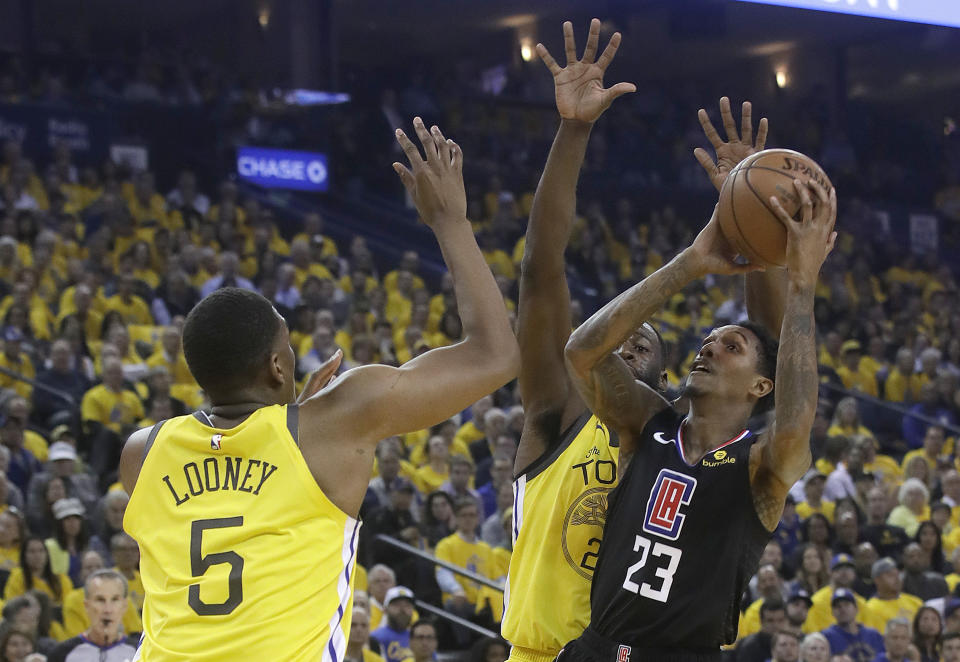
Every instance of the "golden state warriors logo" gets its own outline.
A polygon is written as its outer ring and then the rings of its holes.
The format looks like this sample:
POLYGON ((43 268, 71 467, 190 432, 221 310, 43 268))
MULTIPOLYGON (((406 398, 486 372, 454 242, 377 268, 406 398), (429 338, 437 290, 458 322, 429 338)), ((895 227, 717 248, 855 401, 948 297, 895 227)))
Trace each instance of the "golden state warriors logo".
POLYGON ((607 500, 610 487, 598 487, 584 491, 571 505, 565 515, 561 538, 561 545, 564 557, 572 569, 586 579, 591 579, 594 570, 607 512, 607 500))

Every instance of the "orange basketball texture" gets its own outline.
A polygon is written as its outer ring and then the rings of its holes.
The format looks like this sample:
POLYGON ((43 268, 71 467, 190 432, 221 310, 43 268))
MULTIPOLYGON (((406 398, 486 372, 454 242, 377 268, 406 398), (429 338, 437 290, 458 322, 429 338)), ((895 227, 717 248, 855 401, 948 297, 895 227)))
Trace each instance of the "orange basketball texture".
POLYGON ((781 266, 785 265, 786 231, 769 204, 770 196, 776 196, 787 213, 794 217, 800 209, 800 201, 792 180, 814 181, 829 190, 832 186, 825 172, 817 163, 802 153, 785 149, 768 149, 747 157, 731 171, 722 187, 719 200, 718 219, 723 234, 734 249, 751 263, 769 266, 781 266))

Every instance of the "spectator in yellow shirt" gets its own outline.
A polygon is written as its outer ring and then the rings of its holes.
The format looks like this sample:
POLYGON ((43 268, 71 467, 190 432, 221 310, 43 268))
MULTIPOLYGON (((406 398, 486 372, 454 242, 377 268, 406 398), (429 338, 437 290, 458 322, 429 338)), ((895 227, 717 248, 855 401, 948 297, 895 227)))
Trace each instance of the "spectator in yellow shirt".
POLYGON ((826 477, 816 469, 810 469, 804 478, 804 487, 805 501, 796 505, 796 511, 801 520, 805 520, 815 513, 823 514, 832 525, 834 519, 835 505, 832 501, 823 500, 823 496, 826 477))
POLYGON ((118 280, 117 294, 107 299, 107 310, 117 310, 122 316, 124 321, 129 324, 153 325, 153 318, 148 305, 143 299, 135 294, 136 281, 130 274, 120 276, 118 280))
POLYGON ((878 397, 877 383, 873 374, 862 366, 861 344, 856 340, 849 340, 843 343, 841 353, 841 365, 836 368, 837 373, 843 383, 845 388, 862 392, 873 397, 878 397))
POLYGON ((891 558, 885 557, 874 563, 871 574, 876 585, 876 595, 867 601, 867 610, 862 619, 864 624, 875 629, 882 631, 886 628, 887 622, 895 618, 904 618, 911 622, 916 612, 924 604, 920 598, 902 592, 902 578, 896 564, 891 558))
POLYGON ((131 391, 125 389, 124 384, 123 365, 118 358, 109 358, 104 361, 103 372, 103 382, 87 391, 81 403, 81 418, 85 423, 94 422, 120 435, 130 431, 145 414, 139 397, 131 391))
POLYGON ((166 367, 171 375, 174 384, 183 384, 195 386, 196 383, 187 365, 182 349, 181 330, 171 326, 165 328, 161 336, 161 347, 147 359, 146 363, 149 368, 166 367))
POLYGON ((54 606, 61 606, 64 598, 74 588, 70 579, 66 574, 55 575, 51 569, 49 553, 42 538, 36 537, 28 537, 24 542, 19 565, 12 570, 4 589, 4 597, 5 601, 34 589, 41 591, 49 596, 54 606))
POLYGON ((450 473, 449 460, 449 444, 442 436, 436 435, 429 438, 427 442, 428 456, 428 463, 416 470, 414 482, 421 494, 429 494, 440 488, 449 478, 450 473))
POLYGON ((907 347, 901 347, 897 353, 894 367, 887 376, 884 387, 884 399, 894 402, 912 402, 918 399, 923 381, 919 375, 915 374, 914 365, 915 367, 913 351, 907 347))
POLYGON ((826 334, 818 356, 818 364, 835 369, 836 370, 841 364, 841 348, 843 343, 841 335, 835 331, 831 331, 826 334))
POLYGON ((929 497, 929 491, 925 484, 919 478, 908 478, 900 488, 898 496, 899 504, 891 512, 887 520, 888 525, 896 526, 903 528, 908 536, 914 538, 921 522, 925 517, 927 504, 929 497))
POLYGON ((831 425, 827 432, 828 436, 845 436, 849 438, 860 435, 867 436, 873 438, 873 433, 867 427, 862 424, 859 412, 859 406, 857 400, 853 397, 844 397, 837 405, 831 425))
MULTIPOLYGON (((35 378, 35 369, 27 354, 21 351, 23 335, 16 327, 7 327, 3 333, 4 346, 3 351, 0 355, 0 367, 20 376, 31 380, 35 378)), ((14 390, 19 396, 30 399, 33 389, 29 383, 10 375, 0 372, 0 388, 6 388, 14 390)))
POLYGON ((936 471, 945 443, 945 432, 942 427, 930 425, 924 435, 923 444, 922 448, 910 451, 905 454, 902 463, 902 472, 906 475, 909 464, 913 458, 919 457, 925 460, 931 474, 936 471))
MULTIPOLYGON (((469 497, 462 497, 456 501, 455 509, 457 522, 457 532, 438 543, 435 552, 436 558, 466 569, 476 574, 489 577, 494 567, 493 555, 490 546, 478 539, 477 532, 480 521, 480 506, 476 499, 469 497)), ((472 581, 456 575, 447 569, 437 565, 436 571, 437 581, 443 593, 444 603, 447 609, 459 614, 471 615, 475 609, 479 585, 472 581)))

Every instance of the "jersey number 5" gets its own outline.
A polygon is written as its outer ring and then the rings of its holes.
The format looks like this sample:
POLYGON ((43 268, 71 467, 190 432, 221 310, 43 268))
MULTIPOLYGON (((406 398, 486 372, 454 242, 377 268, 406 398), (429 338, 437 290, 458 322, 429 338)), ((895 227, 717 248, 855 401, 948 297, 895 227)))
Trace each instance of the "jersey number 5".
POLYGON ((222 603, 209 604, 202 601, 200 597, 200 584, 189 584, 188 604, 198 615, 205 616, 231 614, 243 600, 242 573, 245 560, 234 551, 220 552, 202 556, 202 538, 204 530, 243 526, 243 516, 235 517, 198 520, 193 521, 191 527, 190 549, 191 571, 193 577, 201 577, 214 565, 227 564, 231 566, 228 581, 229 592, 226 601, 222 603))
POLYGON ((661 587, 655 590, 650 583, 637 584, 631 578, 634 574, 644 567, 651 553, 651 540, 637 534, 633 550, 641 552, 641 557, 639 561, 629 567, 623 585, 624 589, 644 597, 664 603, 667 602, 675 573, 681 560, 682 550, 659 542, 652 545, 652 556, 657 557, 665 556, 669 558, 667 567, 656 568, 655 575, 663 580, 661 587))

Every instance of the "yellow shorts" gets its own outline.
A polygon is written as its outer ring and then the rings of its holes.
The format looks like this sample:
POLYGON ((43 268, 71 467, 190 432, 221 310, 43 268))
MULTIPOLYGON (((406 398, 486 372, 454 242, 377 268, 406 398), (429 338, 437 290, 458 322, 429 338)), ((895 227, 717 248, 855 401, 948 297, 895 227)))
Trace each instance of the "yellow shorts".
POLYGON ((507 662, 552 662, 559 653, 559 651, 552 653, 514 646, 511 649, 507 662))

